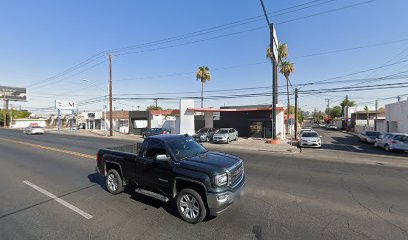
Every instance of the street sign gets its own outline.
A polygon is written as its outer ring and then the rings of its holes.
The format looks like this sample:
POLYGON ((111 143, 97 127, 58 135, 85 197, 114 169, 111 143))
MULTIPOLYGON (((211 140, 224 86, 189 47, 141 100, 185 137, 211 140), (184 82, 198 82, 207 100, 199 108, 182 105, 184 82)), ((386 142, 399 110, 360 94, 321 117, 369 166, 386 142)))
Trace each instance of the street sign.
POLYGON ((6 99, 10 101, 24 101, 28 100, 25 98, 27 97, 26 88, 20 88, 4 86, 0 86, 0 99, 6 99))
POLYGON ((278 63, 279 59, 279 51, 278 53, 279 45, 279 41, 277 37, 276 30, 274 24, 271 24, 272 30, 272 34, 273 40, 272 47, 273 57, 276 63, 278 63))
POLYGON ((65 101, 55 100, 55 108, 58 110, 75 110, 76 108, 76 103, 73 101, 65 101))

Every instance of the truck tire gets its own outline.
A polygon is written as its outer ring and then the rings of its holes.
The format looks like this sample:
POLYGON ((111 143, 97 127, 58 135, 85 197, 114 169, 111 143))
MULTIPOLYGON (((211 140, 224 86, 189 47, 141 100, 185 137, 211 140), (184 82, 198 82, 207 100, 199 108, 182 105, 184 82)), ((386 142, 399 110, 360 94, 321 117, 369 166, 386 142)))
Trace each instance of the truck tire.
POLYGON ((178 194, 177 199, 177 208, 181 217, 187 222, 194 224, 201 222, 205 218, 207 214, 207 210, 203 200, 201 196, 198 192, 194 190, 189 188, 185 188, 178 194))
POLYGON ((108 171, 106 176, 105 179, 106 187, 108 191, 109 192, 115 195, 121 193, 124 189, 123 182, 120 175, 115 169, 112 169, 108 171))

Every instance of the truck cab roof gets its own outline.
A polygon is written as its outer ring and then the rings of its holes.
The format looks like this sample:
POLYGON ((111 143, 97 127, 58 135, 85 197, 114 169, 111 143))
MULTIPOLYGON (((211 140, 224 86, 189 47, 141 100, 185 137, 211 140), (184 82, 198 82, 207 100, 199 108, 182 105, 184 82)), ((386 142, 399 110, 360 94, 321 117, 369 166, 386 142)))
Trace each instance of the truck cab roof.
POLYGON ((184 138, 187 137, 192 137, 188 135, 169 134, 162 134, 160 135, 156 135, 147 137, 147 139, 155 139, 163 141, 171 141, 184 138))

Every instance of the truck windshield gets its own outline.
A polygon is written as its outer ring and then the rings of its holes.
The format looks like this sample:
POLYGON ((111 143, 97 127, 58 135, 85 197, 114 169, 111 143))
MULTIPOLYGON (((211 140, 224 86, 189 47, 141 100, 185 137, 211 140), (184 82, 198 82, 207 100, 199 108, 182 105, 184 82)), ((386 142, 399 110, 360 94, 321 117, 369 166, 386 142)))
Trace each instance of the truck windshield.
POLYGON ((196 156, 204 153, 208 151, 202 146, 196 142, 193 138, 189 137, 188 138, 184 138, 175 140, 176 141, 169 142, 169 145, 173 152, 179 160, 182 160, 187 158, 196 156))

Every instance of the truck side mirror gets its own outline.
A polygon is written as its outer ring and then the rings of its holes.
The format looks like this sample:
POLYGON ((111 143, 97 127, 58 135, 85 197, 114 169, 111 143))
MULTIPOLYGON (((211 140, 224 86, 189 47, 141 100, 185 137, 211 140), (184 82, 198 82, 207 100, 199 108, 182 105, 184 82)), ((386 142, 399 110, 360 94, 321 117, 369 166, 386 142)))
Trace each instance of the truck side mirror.
POLYGON ((158 154, 160 155, 156 155, 156 160, 159 161, 165 162, 169 162, 171 158, 164 154, 158 154))

